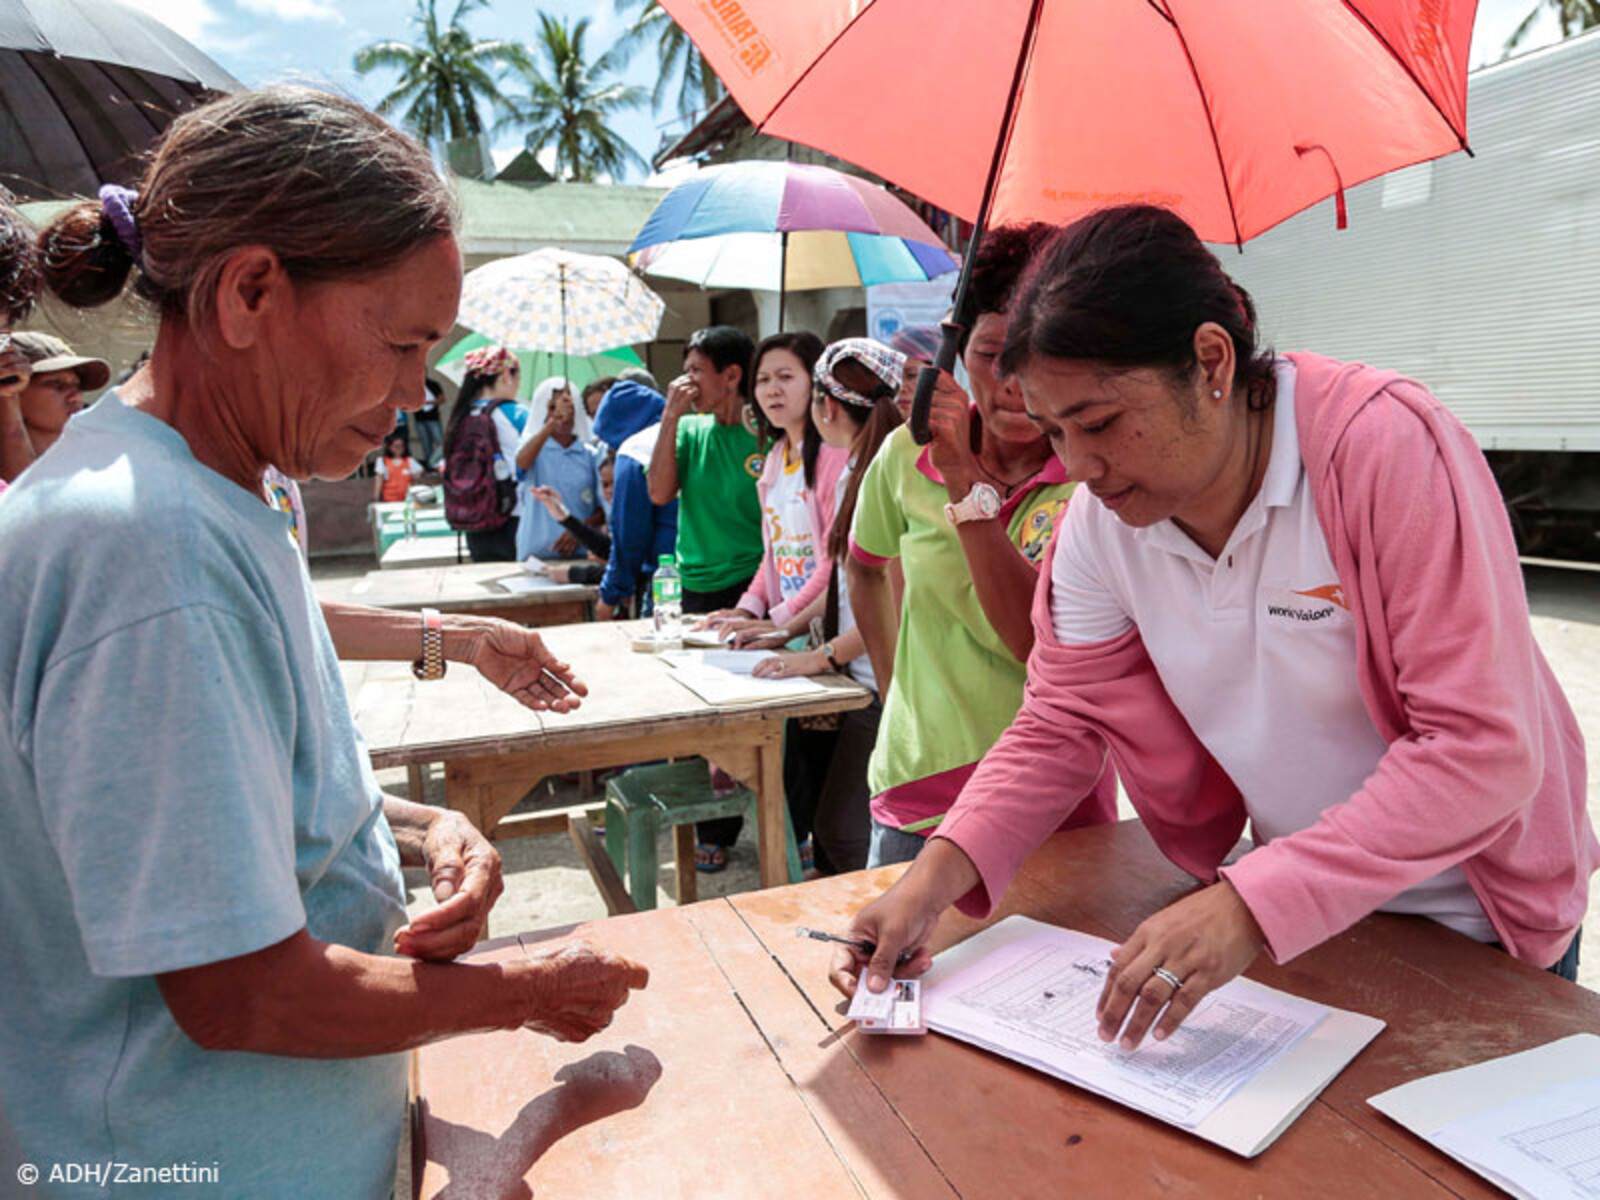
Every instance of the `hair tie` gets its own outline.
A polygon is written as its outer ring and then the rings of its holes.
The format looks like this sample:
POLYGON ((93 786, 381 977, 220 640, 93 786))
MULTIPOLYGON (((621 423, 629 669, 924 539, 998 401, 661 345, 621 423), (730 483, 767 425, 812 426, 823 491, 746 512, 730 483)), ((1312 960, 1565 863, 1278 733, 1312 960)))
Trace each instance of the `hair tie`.
POLYGON ((139 197, 137 191, 113 184, 106 184, 101 187, 98 193, 103 215, 112 225, 117 237, 137 265, 141 262, 142 242, 137 221, 132 207, 139 197))

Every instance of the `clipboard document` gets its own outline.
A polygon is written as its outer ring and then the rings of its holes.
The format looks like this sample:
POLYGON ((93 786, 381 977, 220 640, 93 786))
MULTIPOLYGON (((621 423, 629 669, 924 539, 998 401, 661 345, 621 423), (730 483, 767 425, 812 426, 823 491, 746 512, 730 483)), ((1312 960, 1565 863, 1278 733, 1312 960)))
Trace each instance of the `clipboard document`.
POLYGON ((941 955, 924 984, 924 1016, 930 1029, 981 1047, 1155 1117, 1246 1156, 1257 1154, 1283 1130, 1349 1060, 1382 1028, 1382 1023, 1238 978, 1205 996, 1178 1031, 1162 1043, 1149 1038, 1134 1052, 1100 1040, 1095 1009, 1107 975, 1113 942, 1013 915, 941 955))

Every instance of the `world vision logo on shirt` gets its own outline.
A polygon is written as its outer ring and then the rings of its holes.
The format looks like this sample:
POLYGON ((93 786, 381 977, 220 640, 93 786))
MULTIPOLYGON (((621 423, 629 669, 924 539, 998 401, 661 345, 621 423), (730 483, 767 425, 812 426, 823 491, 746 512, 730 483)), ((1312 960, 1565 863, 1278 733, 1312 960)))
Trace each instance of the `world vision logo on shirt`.
POLYGON ((759 479, 764 469, 764 455, 757 453, 749 456, 745 462, 745 470, 751 478, 759 479))
POLYGON ((1338 583, 1333 583, 1306 590, 1294 592, 1297 595, 1331 602, 1348 611, 1349 607, 1343 596, 1342 585, 1338 583))
POLYGON ((1266 589, 1266 613, 1269 618, 1300 624, 1317 624, 1331 621, 1348 612, 1341 585, 1334 583, 1307 589, 1266 589))
POLYGON ((1030 563, 1038 563, 1042 557, 1051 537, 1057 520, 1066 507, 1066 499, 1044 501, 1028 512, 1020 529, 1019 550, 1030 563))

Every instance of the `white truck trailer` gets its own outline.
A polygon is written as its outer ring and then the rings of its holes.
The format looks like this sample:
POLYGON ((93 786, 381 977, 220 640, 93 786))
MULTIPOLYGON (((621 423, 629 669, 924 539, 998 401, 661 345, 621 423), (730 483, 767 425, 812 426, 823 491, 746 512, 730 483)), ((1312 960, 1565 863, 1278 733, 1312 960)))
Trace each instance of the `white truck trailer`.
POLYGON ((1469 81, 1468 134, 1475 158, 1460 153, 1369 182, 1348 191, 1349 228, 1338 231, 1331 199, 1247 243, 1242 254, 1232 247, 1215 247, 1225 267, 1255 298, 1267 343, 1281 350, 1303 349, 1399 370, 1426 384, 1472 430, 1496 472, 1524 554, 1600 560, 1600 30, 1472 73, 1469 81))

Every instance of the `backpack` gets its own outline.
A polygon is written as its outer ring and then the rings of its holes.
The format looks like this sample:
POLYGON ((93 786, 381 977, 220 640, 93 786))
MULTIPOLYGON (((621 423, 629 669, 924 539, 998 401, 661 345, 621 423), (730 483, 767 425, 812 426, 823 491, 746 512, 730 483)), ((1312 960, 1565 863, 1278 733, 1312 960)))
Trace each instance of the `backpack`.
POLYGON ((515 507, 516 483, 507 463, 505 479, 496 475, 496 461, 501 458, 499 439, 494 420, 494 413, 499 404, 464 415, 457 430, 453 445, 444 464, 443 480, 446 521, 452 529, 461 532, 485 532, 498 529, 505 525, 515 507))

